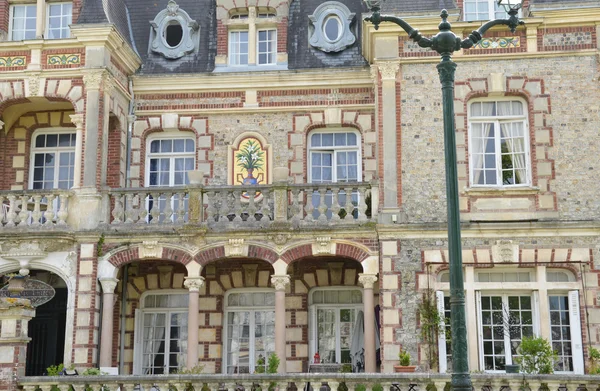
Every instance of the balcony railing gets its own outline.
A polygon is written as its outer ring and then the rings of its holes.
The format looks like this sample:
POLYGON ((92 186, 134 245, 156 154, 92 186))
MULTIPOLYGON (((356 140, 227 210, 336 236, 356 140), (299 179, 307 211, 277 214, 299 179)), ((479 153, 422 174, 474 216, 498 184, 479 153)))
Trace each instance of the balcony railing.
MULTIPOLYGON (((392 374, 372 374, 322 373, 318 374, 294 373, 277 375, 167 375, 145 376, 99 376, 87 377, 83 376, 63 377, 24 377, 19 380, 20 389, 26 391, 66 391, 72 388, 76 391, 84 390, 95 391, 130 391, 134 390, 147 391, 184 391, 188 390, 219 391, 266 391, 270 388, 280 391, 297 391, 320 390, 341 391, 345 388, 349 391, 371 391, 376 388, 385 391, 433 391, 442 391, 450 381, 450 375, 422 373, 392 374)), ((516 391, 520 390, 541 391, 576 391, 580 390, 595 391, 600 383, 600 376, 572 375, 472 374, 473 391, 516 391)))
POLYGON ((14 227, 43 227, 66 226, 69 213, 68 208, 68 203, 70 195, 70 191, 55 189, 57 190, 36 190, 14 191, 0 191, 0 229, 14 227))
POLYGON ((124 225, 136 226, 185 224, 183 223, 200 224, 213 228, 267 227, 277 223, 286 223, 296 226, 309 226, 339 224, 358 224, 377 219, 378 188, 368 183, 336 183, 334 184, 306 184, 294 185, 282 184, 250 186, 162 187, 127 189, 113 189, 109 191, 111 210, 108 220, 111 226, 124 225))

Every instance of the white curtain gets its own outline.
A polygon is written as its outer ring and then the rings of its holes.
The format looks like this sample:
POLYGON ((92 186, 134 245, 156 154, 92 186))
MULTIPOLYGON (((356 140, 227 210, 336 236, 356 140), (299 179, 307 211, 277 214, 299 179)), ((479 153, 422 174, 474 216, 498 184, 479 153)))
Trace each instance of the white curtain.
MULTIPOLYGON (((483 170, 486 145, 493 123, 471 123, 471 130, 472 166, 473 174, 473 184, 479 184, 483 170)), ((478 116, 492 117, 494 106, 494 102, 478 102, 471 105, 472 109, 471 116, 478 116)))
POLYGON ((143 354, 148 357, 148 361, 142 364, 143 370, 143 374, 152 374, 155 359, 162 347, 163 353, 159 353, 164 355, 165 347, 165 314, 148 313, 150 314, 144 314, 144 319, 143 323, 144 327, 143 354), (149 325, 153 327, 147 327, 146 325, 149 325))
MULTIPOLYGON (((526 164, 524 126, 524 122, 520 121, 518 122, 502 122, 500 126, 502 138, 505 140, 509 150, 508 152, 512 154, 512 163, 514 170, 513 184, 518 184, 526 182, 526 164)), ((501 116, 511 115, 511 102, 498 102, 498 115, 501 116)))

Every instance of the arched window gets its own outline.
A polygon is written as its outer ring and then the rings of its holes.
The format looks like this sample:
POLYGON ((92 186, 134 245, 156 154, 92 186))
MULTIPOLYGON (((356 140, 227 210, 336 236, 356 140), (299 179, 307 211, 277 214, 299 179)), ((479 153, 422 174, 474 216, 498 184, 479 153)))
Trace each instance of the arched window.
POLYGON ((331 130, 318 130, 310 133, 308 143, 309 178, 311 183, 352 182, 362 181, 362 167, 360 143, 360 135, 357 131, 349 130, 329 131, 331 130))
POLYGON ((32 139, 30 173, 30 188, 35 189, 70 189, 73 185, 74 177, 76 133, 70 129, 58 130, 53 129, 51 130, 39 130, 34 133, 32 139))
POLYGON ((186 172, 194 170, 195 165, 195 142, 192 136, 175 137, 171 136, 158 136, 149 140, 147 149, 148 151, 146 183, 148 187, 157 186, 182 186, 190 183, 186 172))
POLYGON ((531 181, 529 133, 527 123, 527 106, 524 101, 517 99, 510 100, 486 100, 474 101, 469 104, 469 156, 470 180, 471 186, 505 187, 531 185, 531 181))

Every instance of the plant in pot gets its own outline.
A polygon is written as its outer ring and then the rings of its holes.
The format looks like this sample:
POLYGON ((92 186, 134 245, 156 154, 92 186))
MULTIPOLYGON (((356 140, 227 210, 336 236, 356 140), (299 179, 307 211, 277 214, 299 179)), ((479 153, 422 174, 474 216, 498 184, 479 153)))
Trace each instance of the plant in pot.
POLYGON ((410 358, 411 358, 410 354, 406 351, 401 350, 399 353, 399 365, 395 365, 393 370, 397 373, 401 373, 414 372, 416 368, 416 366, 411 366, 410 363, 410 358))
POLYGON ((518 349, 518 353, 520 356, 515 359, 521 366, 522 371, 527 374, 552 374, 554 371, 554 366, 557 359, 557 356, 553 350, 551 344, 545 339, 541 337, 523 337, 518 349))

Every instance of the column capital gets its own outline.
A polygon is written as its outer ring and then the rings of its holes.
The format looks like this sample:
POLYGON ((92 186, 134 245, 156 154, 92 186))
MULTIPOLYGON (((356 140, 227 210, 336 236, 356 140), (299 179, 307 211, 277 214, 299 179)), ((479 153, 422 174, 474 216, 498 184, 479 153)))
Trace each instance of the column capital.
POLYGON ((365 289, 373 289, 374 284, 378 279, 376 275, 374 274, 368 274, 360 273, 359 276, 358 280, 360 284, 362 284, 365 289))
POLYGON ((86 89, 95 90, 99 90, 102 82, 105 77, 106 72, 103 70, 94 70, 84 74, 83 79, 86 89))
POLYGON ((191 292, 198 292, 200 289, 204 284, 205 279, 202 277, 185 277, 184 286, 191 292))
POLYGON ((400 64, 398 61, 394 60, 392 61, 381 61, 376 63, 378 68, 381 75, 382 80, 396 80, 396 76, 398 72, 400 64))
POLYGON ((119 280, 114 278, 101 278, 99 280, 102 287, 103 293, 114 293, 116 287, 119 280))
POLYGON ((73 114, 69 115, 71 122, 75 125, 77 129, 82 129, 83 127, 84 118, 84 114, 80 114, 82 113, 78 114, 73 114))
POLYGON ((288 275, 271 275, 271 283, 273 287, 274 287, 276 291, 285 291, 287 285, 289 285, 290 281, 290 276, 288 275))

